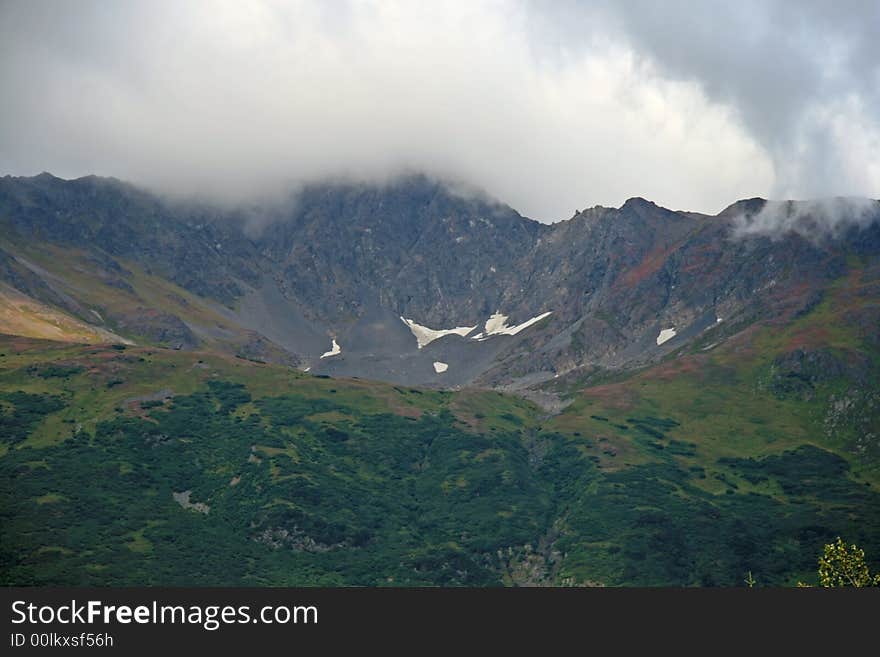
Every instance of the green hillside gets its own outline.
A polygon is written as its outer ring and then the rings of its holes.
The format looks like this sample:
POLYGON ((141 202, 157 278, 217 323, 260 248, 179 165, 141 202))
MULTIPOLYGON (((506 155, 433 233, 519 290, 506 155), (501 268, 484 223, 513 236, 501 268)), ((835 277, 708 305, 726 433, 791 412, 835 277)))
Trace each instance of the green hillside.
POLYGON ((787 585, 815 579, 816 554, 838 534, 880 555, 879 361, 875 336, 841 316, 864 317, 874 306, 857 269, 805 315, 783 324, 758 323, 743 331, 720 326, 682 353, 623 379, 584 389, 566 383, 575 402, 555 417, 521 398, 483 390, 420 390, 358 380, 320 377, 214 352, 189 352, 138 346, 64 344, 10 336, 0 337, 0 574, 5 584, 164 585, 739 585, 750 570, 761 584, 787 585))

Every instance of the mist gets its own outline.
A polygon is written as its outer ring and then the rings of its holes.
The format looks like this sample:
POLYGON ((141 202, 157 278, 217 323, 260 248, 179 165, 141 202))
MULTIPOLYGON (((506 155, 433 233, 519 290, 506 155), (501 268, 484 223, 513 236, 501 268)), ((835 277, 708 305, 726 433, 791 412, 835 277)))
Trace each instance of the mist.
POLYGON ((795 233, 816 242, 840 237, 843 232, 853 227, 863 228, 880 221, 880 201, 864 198, 836 197, 803 201, 769 201, 754 215, 739 215, 733 218, 733 237, 738 238, 753 236, 767 236, 777 240, 791 233, 795 233))
POLYGON ((594 205, 618 206, 631 196, 643 196, 667 207, 716 213, 738 197, 880 196, 880 138, 878 53, 863 12, 877 12, 868 2, 835 5, 844 18, 831 17, 821 3, 738 3, 734 6, 687 3, 534 3, 516 0, 471 3, 216 1, 51 2, 14 0, 0 5, 0 174, 31 175, 47 169, 58 176, 111 175, 175 197, 199 196, 225 203, 251 203, 324 178, 381 183, 413 170, 478 189, 534 218, 547 222, 570 217, 576 209, 594 205))

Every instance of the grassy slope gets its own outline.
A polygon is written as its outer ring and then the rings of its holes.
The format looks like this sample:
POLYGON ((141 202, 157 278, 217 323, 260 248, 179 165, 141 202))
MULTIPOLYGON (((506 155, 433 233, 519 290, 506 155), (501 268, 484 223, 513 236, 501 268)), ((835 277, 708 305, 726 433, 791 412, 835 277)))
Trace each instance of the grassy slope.
POLYGON ((4 581, 87 583, 137 582, 258 583, 491 583, 497 579, 485 565, 472 561, 487 550, 473 545, 493 540, 526 542, 543 516, 527 498, 517 506, 531 488, 523 450, 505 427, 525 425, 537 412, 529 403, 487 392, 450 393, 407 389, 356 380, 333 380, 214 353, 62 344, 8 336, 0 338, 0 400, 4 421, 1 467, 3 488, 2 569, 4 581), (172 493, 189 489, 212 508, 205 516, 175 503, 172 493), (470 524, 474 543, 467 551, 456 541, 470 524), (492 492, 485 502, 467 500, 475 486, 492 492), (479 409, 485 435, 470 428, 473 409, 479 409), (449 409, 456 404, 463 407, 460 421, 449 409), (431 449, 437 436, 446 437, 441 449, 431 449), (180 556, 181 545, 194 552, 180 556))
POLYGON ((127 342, 123 339, 111 332, 88 324, 69 315, 69 314, 35 300, 0 282, 0 331, 7 334, 20 335, 44 339, 88 343, 127 342))
MULTIPOLYGON (((831 526, 871 545, 868 553, 879 554, 880 491, 880 405, 878 401, 880 359, 856 328, 841 320, 848 312, 878 305, 872 294, 860 295, 862 270, 856 269, 846 278, 837 282, 811 312, 790 322, 755 325, 725 340, 722 326, 660 364, 621 381, 584 389, 566 411, 545 424, 545 429, 557 431, 592 457, 611 480, 632 486, 626 477, 655 482, 655 491, 618 499, 618 510, 658 512, 654 518, 629 517, 608 541, 589 544, 578 539, 590 530, 583 522, 603 522, 588 507, 607 503, 602 490, 592 487, 573 504, 567 515, 574 539, 561 541, 572 549, 567 569, 577 580, 603 573, 605 580, 628 581, 618 555, 627 553, 627 530, 636 525, 648 533, 660 525, 670 541, 686 540, 711 542, 710 529, 679 522, 683 513, 727 516, 734 512, 731 502, 742 500, 765 502, 743 512, 738 533, 749 546, 743 549, 742 568, 758 569, 748 556, 763 550, 784 554, 796 539, 818 545, 820 536, 831 538, 831 526), (773 389, 773 359, 794 349, 828 350, 844 361, 855 355, 869 361, 869 380, 859 386, 874 401, 859 409, 861 420, 828 429, 829 406, 854 387, 853 381, 839 377, 816 383, 807 396, 780 394, 773 389), (805 526, 787 538, 756 530, 761 521, 777 526, 799 522, 805 526), (757 477, 749 459, 764 459, 772 473, 757 477), (691 511, 673 508, 678 499, 691 506, 691 511), (779 468, 780 458, 790 461, 779 468), (865 445, 865 434, 874 437, 865 445)), ((681 569, 713 582, 713 565, 695 563, 691 553, 681 569)), ((774 581, 785 583, 811 578, 813 561, 774 581)), ((655 549, 671 550, 670 543, 656 543, 655 549)), ((715 531, 727 531, 716 517, 715 531)), ((633 558, 651 559, 643 550, 633 558)))
MULTIPOLYGON (((118 325, 118 320, 131 316, 137 316, 145 310, 171 315, 184 319, 205 348, 236 353, 239 346, 255 335, 223 314, 215 304, 187 291, 162 277, 149 272, 136 263, 120 258, 114 259, 122 268, 122 272, 100 270, 87 251, 45 243, 11 243, 0 239, 0 247, 23 258, 40 268, 40 276, 55 290, 74 299, 83 307, 85 316, 77 320, 56 309, 55 314, 62 317, 61 321, 53 321, 55 335, 50 335, 40 326, 22 326, 21 318, 4 317, 2 299, 0 297, 0 332, 33 337, 78 342, 95 342, 89 336, 97 330, 98 316, 106 322, 106 328, 139 344, 150 344, 152 339, 137 332, 137 320, 131 325, 118 325), (82 320, 93 326, 85 325, 82 320)), ((281 349, 267 342, 269 354, 283 360, 281 349)))
POLYGON ((831 432, 825 422, 831 401, 847 395, 852 383, 834 376, 815 384, 807 397, 774 391, 772 359, 797 347, 869 358, 867 391, 877 391, 877 354, 857 329, 838 318, 874 302, 858 292, 862 284, 858 268, 807 315, 777 326, 756 325, 705 349, 730 330, 720 326, 686 352, 621 381, 584 390, 564 413, 549 419, 527 401, 489 391, 431 392, 357 380, 321 378, 216 353, 55 343, 12 337, 0 337, 0 533, 0 572, 4 581, 81 584, 583 584, 739 584, 750 569, 761 583, 787 584, 812 579, 821 545, 839 533, 880 555, 880 461, 875 446, 860 443, 865 426, 877 428, 877 407, 861 424, 843 421, 831 432), (191 502, 209 505, 207 514, 180 505, 171 495, 189 490, 191 502))

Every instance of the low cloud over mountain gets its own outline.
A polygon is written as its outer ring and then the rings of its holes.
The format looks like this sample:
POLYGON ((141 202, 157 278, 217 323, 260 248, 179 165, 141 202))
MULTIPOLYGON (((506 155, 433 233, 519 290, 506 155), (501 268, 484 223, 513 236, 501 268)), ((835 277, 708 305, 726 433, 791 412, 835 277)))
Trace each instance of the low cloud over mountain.
POLYGON ((878 53, 870 30, 877 24, 877 3, 738 3, 731 5, 680 3, 444 3, 431 7, 403 2, 265 2, 4 3, 0 11, 0 73, 5 91, 0 102, 0 173, 33 174, 46 169, 68 178, 91 173, 119 176, 168 193, 241 201, 326 177, 378 181, 412 169, 469 182, 542 221, 565 219, 586 205, 618 206, 635 192, 670 207, 716 212, 733 197, 803 198, 840 195, 879 195, 878 53))

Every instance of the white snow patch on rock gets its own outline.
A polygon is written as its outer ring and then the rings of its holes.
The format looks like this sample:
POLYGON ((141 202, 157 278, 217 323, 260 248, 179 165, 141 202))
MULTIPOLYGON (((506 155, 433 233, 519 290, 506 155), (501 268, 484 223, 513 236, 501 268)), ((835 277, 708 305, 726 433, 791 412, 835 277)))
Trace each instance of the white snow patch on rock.
POLYGON ((494 313, 485 324, 485 331, 473 337, 473 339, 480 340, 484 340, 493 335, 515 335, 532 325, 552 314, 552 310, 530 319, 522 323, 512 327, 507 325, 508 316, 504 315, 499 312, 494 313))
POLYGON ((488 335, 499 333, 504 331, 508 328, 507 323, 508 316, 504 315, 499 312, 495 312, 485 324, 485 333, 488 335))
POLYGON ((432 329, 418 324, 414 321, 401 316, 400 318, 408 327, 416 338, 419 349, 444 336, 454 334, 464 337, 474 330, 477 326, 465 327, 457 327, 450 329, 432 329))
POLYGON ((716 324, 720 323, 724 320, 720 317, 717 317, 716 320, 716 324))
MULTIPOLYGON (((494 335, 514 335, 552 314, 552 310, 532 318, 522 323, 512 327, 507 324, 508 316, 496 311, 485 323, 483 332, 474 335, 471 339, 480 340, 485 340, 494 335)), ((458 327, 450 329, 433 329, 418 324, 414 321, 401 316, 400 318, 408 327, 416 338, 419 349, 444 336, 454 334, 465 337, 475 330, 477 326, 465 327, 458 327)))
POLYGON ((676 332, 675 328, 662 329, 656 339, 656 343, 658 346, 661 345, 675 336, 676 332))
POLYGON ((342 350, 340 346, 334 338, 331 344, 331 350, 324 353, 320 356, 321 359, 334 356, 340 354, 342 350))
POLYGON ((435 372, 439 374, 445 372, 448 368, 448 364, 443 362, 435 361, 433 365, 435 372))

